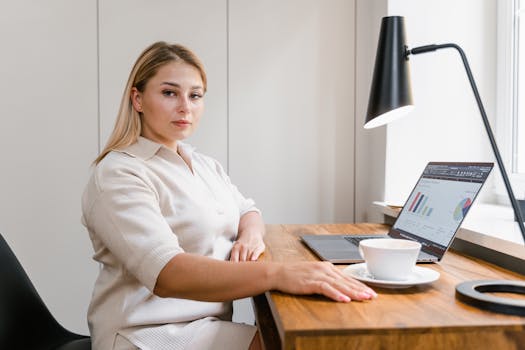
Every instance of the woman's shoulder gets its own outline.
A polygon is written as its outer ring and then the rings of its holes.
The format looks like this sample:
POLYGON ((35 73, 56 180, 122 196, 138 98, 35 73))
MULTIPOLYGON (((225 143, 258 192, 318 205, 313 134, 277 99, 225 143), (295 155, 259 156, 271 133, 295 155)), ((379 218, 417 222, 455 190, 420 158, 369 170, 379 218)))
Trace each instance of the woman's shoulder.
POLYGON ((90 176, 84 190, 82 197, 82 207, 85 216, 89 212, 95 202, 102 197, 103 193, 108 193, 108 190, 116 186, 120 186, 125 185, 125 179, 122 175, 137 167, 133 162, 137 162, 130 157, 119 152, 111 151, 92 168, 90 176))
POLYGON ((95 170, 100 173, 110 172, 121 169, 137 169, 141 167, 143 162, 138 158, 123 151, 113 150, 108 153, 95 167, 95 170))
POLYGON ((111 151, 97 164, 95 166, 93 170, 92 175, 101 189, 105 187, 105 184, 117 182, 124 183, 126 182, 126 178, 131 178, 135 179, 144 177, 146 173, 144 162, 140 159, 123 151, 111 151))

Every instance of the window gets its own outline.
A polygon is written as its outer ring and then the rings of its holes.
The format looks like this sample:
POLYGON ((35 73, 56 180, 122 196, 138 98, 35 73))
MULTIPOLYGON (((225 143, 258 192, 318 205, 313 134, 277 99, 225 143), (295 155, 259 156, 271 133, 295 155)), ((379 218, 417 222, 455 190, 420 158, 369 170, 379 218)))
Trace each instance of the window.
POLYGON ((515 11, 514 30, 515 34, 514 45, 514 67, 516 79, 513 94, 513 99, 515 102, 513 117, 513 122, 515 130, 515 135, 513 135, 513 153, 514 157, 512 167, 513 173, 525 174, 525 103, 523 94, 525 94, 525 7, 525 0, 515 0, 515 11))
MULTIPOLYGON (((496 130, 499 147, 504 159, 506 168, 511 180, 515 196, 519 199, 525 199, 525 0, 504 0, 497 2, 498 10, 498 33, 497 104, 496 130)), ((506 193, 502 184, 496 192, 506 198, 506 193)))

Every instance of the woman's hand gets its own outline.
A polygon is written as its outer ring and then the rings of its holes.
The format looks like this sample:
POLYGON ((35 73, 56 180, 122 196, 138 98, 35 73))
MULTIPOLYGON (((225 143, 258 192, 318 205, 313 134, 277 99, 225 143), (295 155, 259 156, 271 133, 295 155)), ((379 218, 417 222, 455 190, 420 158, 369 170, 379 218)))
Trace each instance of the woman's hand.
POLYGON ((233 245, 230 257, 230 261, 238 262, 239 261, 255 261, 265 251, 265 245, 263 239, 264 233, 265 233, 263 220, 258 212, 249 212, 240 217, 239 228, 237 238, 233 245))
POLYGON ((230 260, 235 262, 242 261, 253 261, 257 260, 259 256, 263 253, 265 249, 265 245, 261 234, 257 232, 244 232, 242 236, 238 240, 234 242, 231 253, 230 260))
POLYGON ((328 262, 296 262, 292 263, 281 264, 273 278, 275 284, 274 289, 293 294, 321 294, 336 301, 347 302, 354 300, 366 300, 376 298, 377 294, 370 288, 364 284, 352 278, 345 275, 337 268, 332 264, 328 262))

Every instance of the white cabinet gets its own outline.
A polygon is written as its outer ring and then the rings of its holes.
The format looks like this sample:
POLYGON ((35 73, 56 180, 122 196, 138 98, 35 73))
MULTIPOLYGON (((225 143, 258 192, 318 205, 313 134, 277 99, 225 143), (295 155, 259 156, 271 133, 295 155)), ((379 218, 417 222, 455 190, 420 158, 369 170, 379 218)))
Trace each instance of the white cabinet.
POLYGON ((229 137, 230 175, 241 191, 254 198, 268 223, 307 223, 340 221, 353 222, 354 91, 354 1, 342 0, 320 1, 316 0, 258 1, 230 0, 229 53, 229 121, 230 128, 229 137))

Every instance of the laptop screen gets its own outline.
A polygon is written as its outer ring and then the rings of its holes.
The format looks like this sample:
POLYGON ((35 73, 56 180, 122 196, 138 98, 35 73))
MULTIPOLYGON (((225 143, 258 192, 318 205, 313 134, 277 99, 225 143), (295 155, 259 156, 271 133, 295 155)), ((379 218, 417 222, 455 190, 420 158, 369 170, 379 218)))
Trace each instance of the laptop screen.
POLYGON ((426 167, 423 173, 409 197, 392 228, 391 235, 396 237, 412 239, 416 237, 422 244, 425 251, 443 254, 448 247, 493 167, 493 163, 445 163, 431 162, 426 167))

